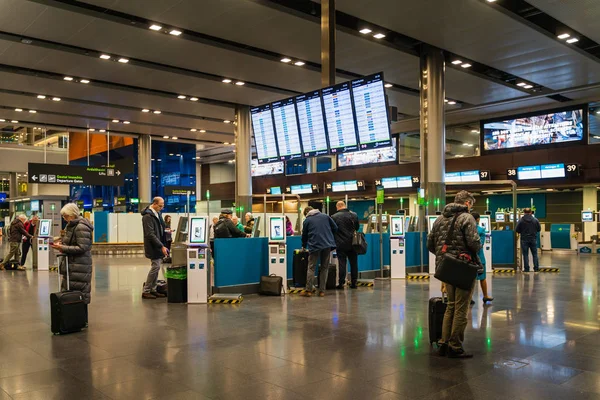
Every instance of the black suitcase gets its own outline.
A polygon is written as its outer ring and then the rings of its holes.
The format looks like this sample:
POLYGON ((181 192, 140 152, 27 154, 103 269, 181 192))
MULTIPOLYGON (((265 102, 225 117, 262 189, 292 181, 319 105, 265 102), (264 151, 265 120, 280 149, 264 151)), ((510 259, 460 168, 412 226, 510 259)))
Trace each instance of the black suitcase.
POLYGON ((261 276, 259 288, 259 292, 261 295, 276 296, 281 296, 283 289, 283 278, 274 274, 267 276, 261 276))
POLYGON ((67 281, 67 291, 63 292, 60 291, 61 278, 59 273, 59 292, 50 294, 51 318, 51 330, 54 335, 58 335, 70 333, 78 332, 87 327, 87 306, 81 291, 73 291, 69 290, 70 285, 69 282, 68 259, 67 255, 60 255, 57 257, 63 257, 65 261, 65 274, 67 281))
MULTIPOLYGON (((326 285, 325 289, 328 290, 333 290, 336 288, 337 284, 338 277, 337 272, 337 266, 334 262, 333 251, 330 258, 330 263, 328 267, 328 273, 326 285)), ((320 286, 320 271, 319 273, 318 280, 320 286)), ((319 268, 321 268, 320 265, 319 268)))
POLYGON ((308 251, 303 251, 300 249, 294 250, 293 259, 293 283, 294 287, 306 287, 306 282, 308 266, 308 251))
POLYGON ((429 300, 429 335, 430 343, 437 343, 441 339, 442 335, 443 320, 444 316, 447 306, 447 299, 440 297, 434 297, 429 300))
POLYGON ((8 261, 4 266, 6 270, 17 270, 17 269, 19 266, 20 265, 18 261, 14 260, 10 260, 12 261, 8 261))

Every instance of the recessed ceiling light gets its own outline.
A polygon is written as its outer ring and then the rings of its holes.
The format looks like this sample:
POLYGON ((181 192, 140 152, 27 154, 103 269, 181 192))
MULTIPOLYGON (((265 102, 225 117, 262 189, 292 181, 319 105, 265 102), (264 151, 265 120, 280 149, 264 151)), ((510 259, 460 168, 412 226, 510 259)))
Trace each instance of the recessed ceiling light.
POLYGON ((451 105, 455 105, 456 103, 456 101, 448 101, 448 104, 451 105))
POLYGON ((0 119, 0 122, 5 122, 5 119, 0 119))
POLYGON ((87 84, 91 81, 88 80, 86 79, 82 79, 81 78, 80 83, 87 84))
POLYGON ((521 82, 517 84, 517 86, 522 87, 527 85, 527 83, 523 82, 521 82))
POLYGON ((103 133, 107 131, 105 129, 101 129, 100 128, 99 132, 103 133))
POLYGON ((458 158, 461 158, 465 156, 461 154, 460 154, 455 156, 458 158))
POLYGON ((170 34, 174 36, 178 36, 182 34, 182 32, 178 30, 174 29, 169 32, 169 34, 170 34))
POLYGON ((171 139, 176 140, 179 138, 175 136, 174 136, 172 137, 171 138, 171 139))
POLYGON ((228 124, 232 121, 228 120, 224 120, 223 122, 227 124, 228 124))
POLYGON ((246 82, 238 81, 234 84, 238 86, 243 86, 245 83, 246 82))
POLYGON ((119 123, 120 121, 116 119, 113 119, 112 122, 115 123, 119 123))
POLYGON ((372 32, 372 30, 367 28, 364 28, 359 31, 359 32, 363 34, 368 34, 372 32))
POLYGON ((472 65, 468 63, 465 63, 460 66, 463 68, 470 68, 472 65))
POLYGON ((151 111, 148 109, 142 109, 141 111, 145 113, 147 113, 151 111))
POLYGON ((161 114, 161 111, 160 110, 156 110, 152 112, 155 114, 161 114))
POLYGON ((486 1, 492 3, 496 1, 497 0, 488 0, 486 1))
POLYGON ((557 38, 562 40, 566 39, 570 37, 570 34, 566 33, 565 33, 558 35, 557 38))
POLYGON ((198 132, 203 133, 207 132, 205 131, 207 130, 202 129, 198 132))
POLYGON ((63 79, 66 81, 73 81, 74 78, 69 76, 65 76, 63 79))
POLYGON ((130 121, 123 121, 123 124, 130 124, 130 121))
POLYGON ((89 129, 88 130, 92 132, 93 132, 96 130, 93 128, 89 129))
POLYGON ((600 110, 599 110, 595 112, 597 113, 595 114, 600 114, 600 110))
POLYGON ((37 95, 37 98, 40 99, 44 99, 47 97, 44 95, 37 95))
POLYGON ((186 99, 186 96, 184 95, 180 95, 176 98, 181 99, 186 99))
POLYGON ((444 101, 445 103, 449 103, 447 102, 450 100, 446 99, 444 101))
POLYGON ((386 88, 389 88, 393 86, 392 84, 388 83, 384 84, 385 89, 386 88))
POLYGON ((222 143, 225 145, 229 145, 231 143, 227 142, 222 143))
POLYGON ((566 42, 570 44, 580 41, 579 40, 578 38, 570 38, 572 39, 568 39, 566 42))
POLYGON ((167 139, 170 137, 166 135, 162 137, 164 138, 162 139, 167 139))
POLYGON ((37 111, 35 110, 29 110, 29 113, 37 113, 37 111))
POLYGON ((160 31, 162 28, 162 26, 155 24, 153 24, 148 28, 154 31, 160 31))
POLYGON ((169 156, 174 156, 174 153, 169 153, 169 156))
POLYGON ((11 120, 11 123, 19 123, 19 121, 15 120, 11 120))
POLYGON ((60 99, 62 98, 57 97, 53 97, 52 100, 57 102, 62 100, 60 99))
POLYGON ((305 62, 301 61, 298 61, 293 64, 297 66, 301 66, 305 65, 305 62))
POLYGON ((451 62, 453 63, 451 64, 456 65, 464 63, 461 61, 463 60, 455 60, 451 62))
POLYGON ((192 132, 197 132, 197 129, 193 128, 189 130, 192 132))
POLYGON ((158 162, 161 162, 163 160, 161 159, 157 159, 158 162))
POLYGON ((128 63, 129 61, 129 59, 125 58, 119 58, 118 61, 120 63, 128 63))
POLYGON ((231 79, 223 79, 222 82, 227 84, 232 82, 231 79))
POLYGON ((181 154, 176 154, 177 157, 181 157, 181 154))
POLYGON ((21 112, 24 111, 20 108, 15 108, 15 111, 17 112, 21 112))
POLYGON ((191 96, 190 101, 195 101, 193 102, 198 101, 198 98, 196 97, 192 97, 191 96))
POLYGON ((192 157, 193 160, 196 160, 196 157, 192 157))
POLYGON ((106 54, 102 54, 98 57, 105 60, 107 60, 111 58, 111 56, 106 54))
POLYGON ((522 86, 526 89, 529 89, 533 88, 533 85, 527 84, 529 85, 522 86))
POLYGON ((387 35, 380 33, 378 33, 372 36, 376 39, 381 39, 385 37, 387 35))
POLYGON ((479 131, 480 130, 471 130, 471 133, 477 133, 478 135, 479 131))
POLYGON ((285 57, 280 60, 280 61, 284 63, 288 63, 292 61, 290 58, 285 57))

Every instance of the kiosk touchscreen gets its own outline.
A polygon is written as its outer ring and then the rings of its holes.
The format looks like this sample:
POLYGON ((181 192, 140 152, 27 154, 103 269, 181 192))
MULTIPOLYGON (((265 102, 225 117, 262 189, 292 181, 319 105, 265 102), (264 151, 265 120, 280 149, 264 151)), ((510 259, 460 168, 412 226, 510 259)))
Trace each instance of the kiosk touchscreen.
POLYGON ((210 279, 209 267, 210 265, 210 249, 207 242, 207 217, 190 217, 187 231, 188 235, 187 254, 187 264, 188 268, 187 275, 188 297, 188 304, 194 303, 205 304, 208 302, 210 279))
POLYGON ((391 279, 406 279, 406 264, 405 241, 405 233, 404 216, 390 216, 390 259, 391 279))
POLYGON ((489 215, 481 215, 479 225, 485 229, 485 240, 483 246, 483 252, 485 257, 486 265, 486 272, 493 272, 492 263, 492 246, 491 223, 491 219, 489 215))
MULTIPOLYGON (((429 252, 428 255, 428 270, 429 274, 435 274, 435 269, 436 263, 435 265, 436 255, 433 253, 429 252)), ((431 232, 433 228, 433 225, 438 218, 440 216, 436 215, 429 215, 428 217, 427 215, 428 227, 428 232, 431 232)))
POLYGON ((268 246, 269 268, 269 275, 274 274, 282 278, 284 284, 282 288, 284 294, 287 281, 286 243, 286 236, 285 227, 286 221, 284 216, 269 216, 268 233, 269 242, 268 246))
POLYGON ((37 236, 33 239, 37 246, 37 252, 38 270, 49 270, 50 262, 50 247, 52 223, 52 219, 40 219, 37 236))
POLYGON ((505 222, 505 218, 506 214, 503 212, 496 212, 495 215, 495 222, 505 222))
POLYGON ((582 222, 594 222, 595 220, 595 215, 594 211, 582 211, 581 214, 581 218, 582 222))

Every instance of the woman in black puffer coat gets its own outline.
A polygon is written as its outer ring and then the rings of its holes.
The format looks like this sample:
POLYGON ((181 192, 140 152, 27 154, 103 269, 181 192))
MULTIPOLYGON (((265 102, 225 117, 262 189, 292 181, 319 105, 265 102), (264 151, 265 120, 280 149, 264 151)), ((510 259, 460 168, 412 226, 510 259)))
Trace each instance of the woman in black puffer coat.
MULTIPOLYGON (((51 246, 68 256, 69 276, 70 290, 77 290, 83 293, 86 304, 90 304, 91 298, 92 262, 91 250, 93 226, 87 219, 80 217, 77 205, 70 203, 61 208, 61 214, 63 218, 67 223, 65 235, 61 243, 57 243, 51 246)), ((61 263, 60 272, 63 277, 61 288, 62 291, 67 290, 66 275, 65 277, 66 269, 61 263)))

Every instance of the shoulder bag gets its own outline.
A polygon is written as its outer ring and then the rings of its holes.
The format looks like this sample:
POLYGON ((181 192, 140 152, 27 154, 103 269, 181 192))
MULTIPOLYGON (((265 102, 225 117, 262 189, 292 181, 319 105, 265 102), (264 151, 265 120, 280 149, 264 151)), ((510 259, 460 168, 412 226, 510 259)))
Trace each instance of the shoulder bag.
POLYGON ((283 278, 274 274, 267 276, 261 276, 260 280, 259 289, 259 293, 262 295, 277 296, 281 296, 283 289, 283 278))
MULTIPOLYGON (((454 228, 457 218, 461 214, 456 214, 454 217, 447 234, 442 247, 441 261, 435 272, 434 277, 443 282, 464 290, 471 290, 477 275, 481 268, 479 264, 466 252, 462 252, 457 256, 451 254, 447 252, 447 243, 453 238, 454 232, 454 228)), ((468 249, 465 239, 465 249, 468 249)))
POLYGON ((356 231, 353 233, 352 246, 353 250, 358 254, 361 255, 366 254, 367 250, 367 243, 365 238, 364 233, 356 231))

